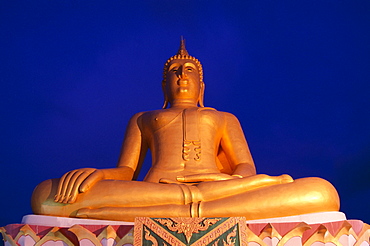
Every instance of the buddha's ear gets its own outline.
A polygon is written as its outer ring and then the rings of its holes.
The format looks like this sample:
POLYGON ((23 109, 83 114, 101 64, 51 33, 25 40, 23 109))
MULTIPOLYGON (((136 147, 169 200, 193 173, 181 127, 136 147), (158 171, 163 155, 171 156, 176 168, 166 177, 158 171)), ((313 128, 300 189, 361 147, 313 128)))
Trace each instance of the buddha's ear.
POLYGON ((198 100, 198 103, 200 107, 204 107, 204 96, 205 86, 204 82, 201 82, 200 85, 200 92, 198 100))
POLYGON ((164 96, 164 103, 162 107, 163 109, 167 108, 168 104, 168 96, 166 92, 166 86, 165 81, 162 81, 162 89, 164 96))

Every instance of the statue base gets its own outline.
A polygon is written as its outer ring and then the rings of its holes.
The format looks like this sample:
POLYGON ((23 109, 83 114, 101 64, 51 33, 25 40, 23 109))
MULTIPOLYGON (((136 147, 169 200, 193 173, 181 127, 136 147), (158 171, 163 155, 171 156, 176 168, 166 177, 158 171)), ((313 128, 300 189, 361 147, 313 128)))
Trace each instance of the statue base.
POLYGON ((94 220, 32 215, 28 215, 24 217, 21 224, 11 224, 0 228, 4 241, 5 246, 12 245, 96 245, 113 245, 117 246, 126 245, 247 245, 257 246, 270 245, 306 245, 347 245, 370 246, 370 226, 359 220, 346 220, 345 215, 339 212, 324 212, 326 213, 304 214, 304 215, 249 221, 242 217, 214 218, 155 218, 139 217, 133 222, 94 220))

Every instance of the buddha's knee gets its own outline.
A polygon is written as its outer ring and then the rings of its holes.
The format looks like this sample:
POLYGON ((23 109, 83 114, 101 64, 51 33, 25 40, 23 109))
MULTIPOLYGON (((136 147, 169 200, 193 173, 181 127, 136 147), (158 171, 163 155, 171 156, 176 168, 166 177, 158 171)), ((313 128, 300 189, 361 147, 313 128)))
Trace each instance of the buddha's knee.
POLYGON ((302 178, 304 179, 299 179, 295 181, 298 184, 300 184, 297 191, 299 190, 304 195, 306 202, 312 206, 324 211, 338 211, 340 206, 339 196, 336 190, 333 185, 329 182, 323 179, 319 178, 302 178))
POLYGON ((32 209, 35 214, 44 214, 44 210, 45 204, 49 201, 53 201, 56 191, 59 179, 51 179, 42 182, 35 188, 32 195, 31 204, 32 209))

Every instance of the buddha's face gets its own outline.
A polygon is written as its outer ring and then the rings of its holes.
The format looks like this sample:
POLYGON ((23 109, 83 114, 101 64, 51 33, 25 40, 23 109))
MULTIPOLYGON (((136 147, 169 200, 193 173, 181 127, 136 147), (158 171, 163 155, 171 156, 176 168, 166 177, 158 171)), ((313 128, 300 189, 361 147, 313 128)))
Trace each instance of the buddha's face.
POLYGON ((197 104, 199 97, 201 85, 200 80, 199 72, 196 64, 192 60, 188 59, 175 59, 169 64, 166 76, 166 83, 164 89, 167 95, 169 101, 171 105, 179 103, 188 103, 197 104))

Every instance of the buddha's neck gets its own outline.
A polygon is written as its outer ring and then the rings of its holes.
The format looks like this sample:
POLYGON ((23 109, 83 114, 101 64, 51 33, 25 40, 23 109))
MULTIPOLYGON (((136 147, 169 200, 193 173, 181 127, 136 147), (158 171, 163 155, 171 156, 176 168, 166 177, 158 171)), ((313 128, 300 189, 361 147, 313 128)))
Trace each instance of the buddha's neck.
POLYGON ((171 103, 170 104, 170 108, 182 108, 197 107, 197 102, 191 101, 180 100, 176 100, 171 103))

